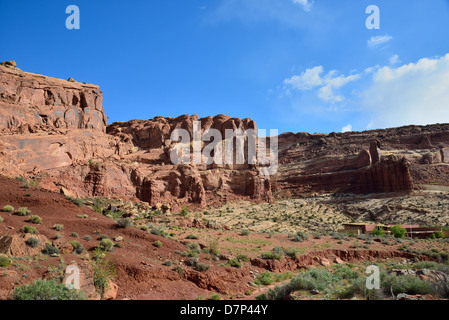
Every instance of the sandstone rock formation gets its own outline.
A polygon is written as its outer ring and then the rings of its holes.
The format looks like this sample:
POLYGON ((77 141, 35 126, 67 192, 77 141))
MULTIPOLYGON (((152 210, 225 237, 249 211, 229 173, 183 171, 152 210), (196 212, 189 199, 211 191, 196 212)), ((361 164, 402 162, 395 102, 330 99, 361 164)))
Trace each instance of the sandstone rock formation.
POLYGON ((262 176, 254 165, 200 165, 186 164, 174 165, 170 160, 170 152, 175 144, 170 138, 173 131, 178 128, 186 129, 192 137, 193 122, 200 120, 202 133, 209 129, 216 129, 225 136, 226 129, 257 129, 252 119, 240 119, 222 115, 200 119, 197 115, 172 118, 157 117, 147 121, 132 121, 125 123, 115 123, 107 128, 107 118, 102 107, 102 94, 97 86, 47 77, 23 72, 9 65, 0 67, 0 173, 11 176, 37 177, 42 187, 56 191, 63 189, 68 193, 78 197, 99 196, 140 200, 154 205, 158 203, 170 204, 175 211, 187 203, 203 207, 208 204, 225 202, 230 197, 248 197, 256 201, 268 201, 272 199, 270 181, 262 176))
MULTIPOLYGON (((200 121, 199 136, 213 128, 225 138, 227 130, 258 130, 254 120, 234 118, 224 115, 203 118, 187 115, 174 118, 157 117, 150 119, 109 124, 102 105, 102 94, 98 86, 76 82, 72 78, 67 81, 24 72, 16 68, 15 62, 0 64, 0 173, 13 177, 21 176, 38 178, 41 186, 54 191, 62 190, 76 197, 97 197, 124 198, 144 201, 151 205, 166 204, 175 212, 187 204, 201 208, 244 198, 256 201, 271 201, 274 193, 285 196, 321 192, 367 193, 378 192, 405 192, 433 183, 449 185, 449 125, 413 126, 374 131, 324 134, 286 133, 279 136, 279 172, 273 176, 262 176, 257 163, 229 164, 173 164, 170 156, 176 145, 171 136, 175 129, 185 129, 192 140, 195 133, 193 126, 196 121, 200 121)), ((204 148, 211 142, 203 141, 200 148, 204 148)), ((193 151, 194 146, 191 142, 186 149, 193 151)))

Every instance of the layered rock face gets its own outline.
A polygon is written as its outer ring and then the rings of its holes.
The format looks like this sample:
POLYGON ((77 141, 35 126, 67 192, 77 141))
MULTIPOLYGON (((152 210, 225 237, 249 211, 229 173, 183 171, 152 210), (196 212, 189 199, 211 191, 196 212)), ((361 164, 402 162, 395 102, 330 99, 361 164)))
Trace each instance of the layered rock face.
MULTIPOLYGON (((322 192, 368 193, 379 192, 405 192, 430 184, 449 185, 449 125, 415 126, 363 132, 321 134, 289 133, 279 135, 279 172, 273 176, 262 176, 257 163, 229 164, 174 164, 170 156, 178 142, 171 139, 175 129, 185 129, 191 141, 196 132, 201 136, 212 128, 225 139, 227 130, 256 131, 256 123, 250 119, 232 118, 224 115, 202 118, 186 115, 175 118, 156 117, 150 120, 137 120, 109 124, 102 105, 102 94, 97 86, 52 78, 20 71, 12 64, 0 65, 0 173, 13 177, 22 176, 38 178, 42 187, 58 191, 63 187, 75 197, 98 197, 125 198, 144 201, 153 205, 164 203, 176 210, 185 205, 203 208, 209 205, 219 205, 231 200, 250 199, 254 201, 273 201, 273 193, 286 196, 322 192), (200 123, 197 131, 193 129, 196 122, 200 123)), ((202 141, 199 146, 202 151, 210 142, 202 141)), ((188 150, 192 151, 194 147, 192 143, 187 143, 188 150)))
POLYGON ((63 187, 76 197, 101 196, 146 201, 153 205, 160 203, 170 204, 174 210, 186 205, 204 207, 208 204, 219 204, 231 199, 249 198, 258 201, 270 201, 272 197, 270 180, 260 175, 256 166, 245 164, 237 166, 227 165, 200 165, 188 164, 174 165, 170 159, 170 152, 176 143, 170 140, 171 133, 178 128, 186 129, 192 138, 193 121, 201 121, 201 133, 209 129, 215 129, 224 134, 226 129, 257 129, 254 121, 247 119, 242 120, 222 115, 201 119, 197 116, 182 116, 175 118, 158 117, 147 121, 132 121, 125 123, 115 123, 108 127, 102 104, 102 94, 97 86, 62 80, 24 72, 15 68, 15 64, 0 65, 0 173, 11 176, 38 177, 41 186, 56 191, 63 187))
POLYGON ((35 74, 25 73, 15 68, 0 66, 0 130, 4 133, 28 133, 47 132, 51 130, 60 131, 78 129, 90 129, 105 132, 107 121, 102 104, 102 94, 98 86, 66 81, 35 74))
POLYGON ((449 124, 437 124, 426 126, 411 126, 362 132, 332 133, 328 135, 318 134, 312 135, 305 133, 287 133, 279 136, 279 145, 280 171, 276 178, 276 190, 282 194, 300 194, 306 192, 344 192, 361 193, 384 192, 408 192, 415 188, 424 188, 432 184, 443 186, 449 186, 449 124))

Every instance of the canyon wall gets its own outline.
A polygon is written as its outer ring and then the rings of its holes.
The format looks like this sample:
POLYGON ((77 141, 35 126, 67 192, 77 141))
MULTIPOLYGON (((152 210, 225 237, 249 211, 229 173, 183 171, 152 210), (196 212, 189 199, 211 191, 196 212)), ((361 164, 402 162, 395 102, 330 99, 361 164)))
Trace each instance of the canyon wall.
MULTIPOLYGON (((98 86, 77 82, 72 79, 68 81, 20 71, 13 65, 0 65, 0 173, 13 177, 21 176, 37 179, 42 187, 56 191, 64 189, 76 197, 98 197, 125 198, 144 201, 153 205, 164 203, 177 210, 186 205, 199 208, 222 204, 233 200, 272 201, 274 196, 293 196, 312 193, 351 193, 406 192, 431 184, 447 186, 449 182, 449 125, 415 126, 360 132, 322 134, 286 133, 279 136, 279 172, 272 177, 260 175, 258 164, 186 164, 174 165, 169 157, 176 143, 170 136, 175 129, 185 129, 192 139, 194 121, 201 121, 200 133, 213 128, 224 137, 227 129, 257 130, 256 123, 250 119, 241 119, 223 115, 200 118, 196 115, 185 115, 174 118, 156 117, 152 119, 109 124, 102 105, 103 96, 98 86)), ((201 149, 209 143, 202 142, 201 149)))

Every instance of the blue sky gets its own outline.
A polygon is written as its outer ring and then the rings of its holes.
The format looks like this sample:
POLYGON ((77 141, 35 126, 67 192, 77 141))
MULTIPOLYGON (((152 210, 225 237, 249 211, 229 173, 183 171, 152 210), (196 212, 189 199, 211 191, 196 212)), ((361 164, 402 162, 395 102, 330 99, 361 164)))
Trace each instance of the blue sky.
POLYGON ((72 77, 81 82, 99 84, 104 95, 104 107, 111 122, 167 116, 174 117, 184 114, 198 114, 202 117, 220 114, 255 119, 260 129, 277 129, 281 132, 339 132, 343 130, 359 131, 411 124, 425 124, 449 121, 449 0, 369 0, 139 0, 117 1, 13 0, 0 0, 0 61, 15 60, 22 70, 66 79, 72 77), (68 30, 65 26, 67 6, 73 4, 80 8, 80 30, 68 30), (364 24, 369 15, 365 12, 368 5, 377 5, 380 10, 380 30, 368 30, 364 24))

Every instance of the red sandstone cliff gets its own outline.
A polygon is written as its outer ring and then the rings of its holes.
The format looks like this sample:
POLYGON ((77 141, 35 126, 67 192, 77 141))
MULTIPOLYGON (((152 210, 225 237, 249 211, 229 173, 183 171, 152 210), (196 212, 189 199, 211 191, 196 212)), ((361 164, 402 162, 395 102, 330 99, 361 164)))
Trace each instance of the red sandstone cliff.
POLYGON ((153 204, 168 203, 176 210, 186 204, 203 207, 243 198, 259 201, 273 200, 272 190, 281 195, 297 195, 309 192, 346 192, 361 193, 384 192, 407 192, 421 185, 430 183, 449 184, 449 125, 415 126, 363 132, 321 134, 289 133, 279 135, 279 171, 274 177, 260 176, 257 165, 172 165, 169 156, 174 144, 170 137, 174 129, 184 128, 192 135, 192 123, 201 120, 201 132, 216 128, 224 137, 225 129, 256 129, 256 123, 250 119, 242 119, 221 115, 201 119, 196 115, 185 115, 175 118, 157 117, 153 119, 114 123, 108 126, 102 103, 102 93, 97 86, 52 78, 20 71, 12 66, 0 66, 0 173, 13 177, 21 175, 39 178, 43 187, 54 190, 64 187, 77 197, 98 196, 138 199, 153 204))

